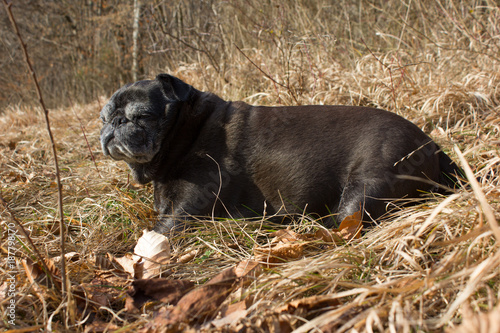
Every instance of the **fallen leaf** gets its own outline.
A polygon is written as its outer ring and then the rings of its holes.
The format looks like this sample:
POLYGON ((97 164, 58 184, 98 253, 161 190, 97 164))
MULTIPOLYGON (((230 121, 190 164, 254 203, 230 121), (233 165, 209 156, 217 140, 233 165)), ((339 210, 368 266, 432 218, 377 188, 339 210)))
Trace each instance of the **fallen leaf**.
POLYGON ((95 274, 94 279, 99 279, 103 281, 105 281, 106 284, 116 286, 124 286, 130 283, 131 282, 130 275, 127 273, 117 269, 112 269, 114 270, 100 271, 96 271, 95 274))
POLYGON ((181 263, 183 264, 189 262, 195 258, 198 253, 198 250, 193 250, 183 255, 178 258, 177 263, 181 263))
POLYGON ((346 217, 341 223, 338 229, 320 229, 316 231, 315 236, 316 239, 321 240, 327 243, 332 243, 336 245, 341 245, 353 239, 358 239, 361 237, 362 227, 363 227, 361 210, 351 215, 346 217))
POLYGON ((119 270, 115 270, 111 271, 97 271, 93 280, 89 283, 83 283, 73 286, 73 293, 75 296, 76 302, 80 311, 86 315, 93 313, 100 313, 103 306, 113 308, 123 306, 123 301, 126 291, 129 287, 130 282, 129 275, 119 270))
POLYGON ((337 306, 341 304, 339 300, 328 295, 321 295, 315 296, 308 297, 293 301, 276 309, 276 312, 281 313, 285 312, 290 314, 294 314, 298 310, 303 310, 300 312, 308 312, 310 311, 328 307, 337 306))
POLYGON ((221 316, 224 317, 230 315, 235 312, 248 309, 253 302, 251 295, 243 300, 232 304, 229 304, 226 308, 221 311, 221 316))
POLYGON ((357 239, 361 237, 362 225, 362 217, 361 210, 345 218, 344 219, 337 230, 332 230, 332 232, 337 233, 343 240, 349 241, 353 239, 357 239))
POLYGON ((5 280, 1 286, 0 284, 0 302, 4 303, 3 302, 7 297, 7 292, 9 284, 8 284, 5 280))
POLYGON ((60 289, 62 285, 61 278, 61 274, 59 270, 51 259, 43 259, 47 268, 48 268, 49 272, 46 272, 41 264, 37 262, 33 262, 31 259, 27 258, 22 260, 22 264, 24 268, 28 278, 31 283, 38 282, 36 283, 51 287, 54 285, 59 289, 60 289))
POLYGON ((270 235, 274 237, 268 246, 254 248, 254 253, 256 260, 267 264, 267 266, 272 266, 272 264, 281 263, 300 258, 303 254, 303 247, 307 241, 313 240, 309 234, 299 234, 287 228, 287 229, 278 230, 270 235))
MULTIPOLYGON (((70 253, 66 253, 64 257, 66 261, 70 261, 74 262, 79 260, 80 258, 80 254, 76 252, 68 252, 70 253)), ((53 263, 59 263, 61 260, 61 256, 56 256, 58 257, 54 257, 51 259, 55 262, 53 263)))
POLYGON ((135 312, 143 306, 147 302, 153 300, 174 305, 189 291, 194 288, 194 283, 186 280, 175 280, 160 278, 156 278, 152 279, 139 279, 132 282, 133 291, 127 296, 126 305, 127 312, 135 312))
POLYGON ((213 320, 211 324, 216 327, 219 328, 226 325, 233 325, 237 323, 242 318, 246 316, 248 312, 247 310, 253 302, 253 297, 248 297, 243 300, 226 306, 222 309, 220 314, 221 318, 213 320))
POLYGON ((243 318, 247 315, 248 311, 245 309, 240 309, 234 311, 223 317, 219 319, 214 320, 210 323, 214 326, 218 328, 223 327, 221 326, 231 325, 238 322, 241 318, 243 318))
POLYGON ((122 257, 115 257, 111 254, 107 252, 107 257, 112 264, 113 264, 113 268, 120 270, 127 273, 132 277, 134 277, 135 273, 135 258, 130 254, 126 254, 122 257))
POLYGON ((109 258, 110 254, 108 252, 106 255, 98 254, 92 257, 91 256, 90 262, 92 262, 95 266, 95 267, 99 269, 104 270, 114 269, 115 267, 114 265, 109 258))
POLYGON ((136 279, 145 279, 155 277, 161 274, 165 265, 169 263, 171 258, 170 253, 170 245, 167 237, 152 231, 145 231, 139 239, 134 249, 134 254, 126 254, 121 257, 116 257, 109 253, 107 253, 106 259, 101 256, 96 256, 96 266, 103 268, 113 268, 127 273, 132 277, 136 279))
POLYGON ((203 317, 213 313, 220 304, 224 301, 226 297, 232 290, 237 278, 235 271, 235 267, 231 267, 221 272, 205 284, 192 291, 183 297, 178 303, 178 307, 189 316, 196 317, 203 317))
POLYGON ((272 245, 268 247, 258 247, 254 249, 254 254, 257 260, 265 263, 272 267, 272 264, 281 263, 300 258, 303 254, 304 243, 277 243, 279 244, 272 245))
POLYGON ((174 333, 178 332, 189 333, 196 333, 200 331, 192 327, 188 323, 180 322, 173 322, 167 318, 169 318, 176 313, 180 311, 177 307, 161 307, 158 312, 158 314, 154 320, 148 322, 143 328, 138 331, 140 333, 174 333))
POLYGON ((202 285, 188 293, 181 298, 175 307, 171 308, 157 316, 151 325, 167 325, 176 324, 184 322, 188 322, 194 319, 203 320, 207 317, 213 315, 218 308, 232 290, 237 278, 235 271, 235 267, 231 267, 221 272, 204 285, 202 285))
POLYGON ((177 306, 185 314, 187 318, 203 318, 214 314, 230 292, 234 289, 236 283, 239 279, 247 277, 251 273, 255 273, 261 265, 255 261, 242 261, 234 267, 228 268, 217 275, 208 282, 187 294, 180 300, 177 306))
POLYGON ((305 240, 303 235, 297 233, 287 228, 288 229, 282 229, 275 232, 270 235, 274 237, 271 241, 271 244, 274 244, 282 242, 285 243, 290 242, 294 242, 302 240, 305 240))
POLYGON ((255 278, 263 271, 259 268, 261 268, 261 264, 257 261, 251 260, 244 260, 242 261, 236 265, 235 269, 235 273, 237 277, 241 278, 246 277, 250 277, 247 275, 252 275, 251 278, 255 278))
POLYGON ((332 233, 332 232, 333 231, 322 228, 321 228, 316 231, 315 236, 316 239, 321 240, 326 243, 342 244, 343 240, 336 233, 332 233))
POLYGON ((95 321, 85 327, 84 333, 98 333, 111 332, 116 330, 120 328, 119 327, 113 323, 109 322, 95 321))
POLYGON ((167 237, 154 231, 148 231, 144 230, 143 234, 138 240, 136 245, 134 249, 134 254, 141 257, 152 258, 156 256, 168 257, 170 260, 170 245, 167 237))
POLYGON ((139 239, 134 249, 134 259, 136 264, 143 262, 141 267, 137 266, 137 268, 140 268, 142 274, 136 274, 136 271, 134 275, 139 276, 144 279, 154 277, 160 275, 163 265, 170 263, 171 255, 170 248, 170 244, 167 237, 154 231, 147 231, 145 230, 143 234, 139 239))
POLYGON ((144 278, 144 264, 145 262, 140 259, 139 262, 134 262, 133 266, 134 276, 135 279, 140 279, 144 278))
POLYGON ((243 283, 251 280, 250 278, 259 274, 261 265, 257 261, 246 260, 232 267, 226 269, 214 277, 206 283, 187 293, 180 299, 175 307, 171 307, 160 313, 150 325, 150 327, 156 327, 160 325, 177 325, 195 320, 202 321, 210 317, 214 317, 217 311, 230 293, 233 291, 240 281, 243 283))

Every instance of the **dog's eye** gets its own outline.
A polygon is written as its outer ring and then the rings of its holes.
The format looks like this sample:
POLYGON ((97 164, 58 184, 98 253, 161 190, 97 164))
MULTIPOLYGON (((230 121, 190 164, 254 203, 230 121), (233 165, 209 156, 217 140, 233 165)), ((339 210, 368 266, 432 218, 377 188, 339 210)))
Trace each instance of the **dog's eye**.
POLYGON ((142 121, 151 119, 152 118, 151 115, 147 114, 140 114, 142 115, 137 115, 135 118, 135 120, 142 120, 142 121))

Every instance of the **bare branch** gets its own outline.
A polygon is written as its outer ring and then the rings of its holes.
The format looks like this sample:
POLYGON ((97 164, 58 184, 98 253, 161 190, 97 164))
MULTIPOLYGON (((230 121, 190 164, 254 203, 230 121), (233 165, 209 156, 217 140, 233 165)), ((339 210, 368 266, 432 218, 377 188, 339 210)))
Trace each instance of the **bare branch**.
POLYGON ((7 203, 4 199, 0 193, 0 203, 4 208, 10 216, 10 220, 15 223, 19 231, 26 239, 30 245, 34 254, 35 254, 36 258, 43 268, 51 283, 53 284, 54 280, 51 271, 47 266, 43 256, 34 243, 29 235, 26 231, 22 224, 16 217, 14 213, 10 208, 7 203))
MULTIPOLYGON (((55 141, 51 129, 48 109, 46 107, 35 70, 32 66, 27 48, 23 40, 11 9, 12 3, 7 0, 3 0, 4 6, 20 45, 24 55, 25 62, 35 85, 40 105, 41 105, 45 118, 46 127, 50 140, 54 159, 54 163, 58 193, 58 204, 60 219, 60 241, 61 263, 62 285, 62 297, 64 301, 68 295, 69 287, 68 278, 66 273, 65 252, 65 225, 64 221, 62 187, 55 141)), ((43 264, 45 269, 45 264, 43 264)), ((67 308, 68 311, 69 306, 67 308)))

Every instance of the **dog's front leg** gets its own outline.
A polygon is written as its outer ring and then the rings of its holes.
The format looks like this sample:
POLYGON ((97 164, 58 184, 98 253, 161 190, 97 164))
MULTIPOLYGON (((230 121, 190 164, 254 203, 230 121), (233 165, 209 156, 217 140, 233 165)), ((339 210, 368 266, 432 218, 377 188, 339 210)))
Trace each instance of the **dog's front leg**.
POLYGON ((202 181, 197 184, 192 182, 180 181, 178 182, 155 186, 155 205, 159 214, 159 218, 153 230, 160 233, 177 233, 189 227, 191 222, 197 217, 204 217, 211 216, 215 208, 218 212, 217 216, 224 213, 221 210, 222 205, 219 199, 218 201, 219 185, 212 181, 202 181))

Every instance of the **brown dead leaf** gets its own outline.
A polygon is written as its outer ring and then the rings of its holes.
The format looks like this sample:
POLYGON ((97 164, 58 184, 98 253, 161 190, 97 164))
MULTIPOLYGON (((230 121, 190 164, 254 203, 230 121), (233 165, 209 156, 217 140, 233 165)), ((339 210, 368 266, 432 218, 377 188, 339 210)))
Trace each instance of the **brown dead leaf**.
POLYGON ((338 229, 327 230, 322 228, 317 230, 315 234, 299 234, 289 229, 280 230, 271 234, 274 238, 270 242, 269 246, 263 247, 255 247, 254 252, 257 261, 261 261, 265 263, 269 266, 273 266, 273 264, 281 263, 297 259, 303 256, 304 249, 314 243, 317 247, 318 241, 333 244, 340 245, 353 239, 361 237, 362 225, 362 219, 361 210, 352 215, 345 218, 340 225, 338 229))
POLYGON ((170 245, 167 237, 152 231, 144 231, 143 236, 140 237, 134 249, 134 254, 126 254, 122 257, 116 257, 107 252, 107 259, 97 256, 96 263, 99 267, 108 268, 113 268, 125 272, 135 279, 145 279, 157 276, 161 274, 165 264, 170 263, 170 245))
POLYGON ((293 301, 287 304, 276 309, 276 312, 281 313, 285 312, 291 314, 295 314, 296 311, 307 312, 324 308, 328 307, 337 306, 341 304, 339 300, 328 295, 321 295, 319 296, 314 296, 308 297, 293 301))
POLYGON ((206 318, 215 316, 216 312, 227 297, 234 289, 238 284, 239 280, 243 283, 250 280, 252 276, 254 277, 259 274, 261 265, 254 260, 243 261, 238 264, 223 271, 214 277, 209 281, 184 295, 178 302, 176 306, 168 309, 157 316, 151 326, 164 325, 169 325, 189 322, 194 320, 201 321, 206 318))
POLYGON ((274 237, 271 241, 271 244, 281 243, 279 242, 285 243, 294 242, 304 240, 304 235, 299 234, 287 228, 288 229, 282 229, 270 234, 274 237))
POLYGON ((120 271, 107 271, 105 272, 96 272, 95 278, 89 283, 84 283, 73 287, 73 293, 75 296, 78 307, 82 312, 89 313, 99 313, 101 307, 118 307, 123 306, 123 299, 130 282, 127 275, 120 271))
POLYGON ((123 307, 123 300, 131 280, 129 274, 124 272, 121 270, 113 269, 115 270, 98 271, 96 272, 93 280, 89 283, 82 283, 79 285, 72 285, 72 291, 77 307, 83 317, 94 318, 96 314, 102 312, 101 307, 105 306, 106 307, 119 308, 123 307))
POLYGON ((212 321, 211 324, 216 327, 219 328, 226 325, 233 325, 239 322, 240 319, 245 317, 248 313, 247 309, 253 304, 253 297, 250 296, 238 302, 232 304, 226 305, 221 309, 220 314, 221 317, 212 321))
POLYGON ((353 239, 358 239, 361 237, 362 227, 363 227, 361 210, 351 215, 346 217, 341 223, 338 229, 333 229, 329 230, 325 229, 318 229, 315 235, 316 239, 321 240, 327 243, 332 243, 336 245, 341 245, 353 239))
POLYGON ((83 284, 81 285, 89 287, 87 290, 89 298, 94 301, 98 304, 104 306, 109 306, 109 305, 113 299, 119 296, 120 292, 119 289, 124 285, 113 279, 109 279, 96 278, 89 283, 91 284, 83 284))
POLYGON ((304 243, 297 243, 278 243, 274 245, 267 247, 259 247, 254 249, 254 254, 257 260, 268 264, 268 266, 274 266, 271 264, 281 263, 300 258, 303 254, 304 243))
POLYGON ((27 258, 23 260, 22 259, 22 263, 28 278, 32 284, 34 282, 50 287, 54 285, 59 289, 61 288, 62 284, 61 279, 61 275, 59 270, 51 259, 44 259, 46 267, 48 268, 49 272, 45 272, 43 266, 37 262, 33 262, 31 259, 27 258))
POLYGON ((344 219, 337 230, 331 230, 347 242, 353 239, 357 239, 361 237, 362 225, 362 216, 361 210, 345 218, 344 219))
POLYGON ((243 309, 232 312, 226 316, 212 321, 211 324, 217 328, 221 328, 223 326, 229 325, 233 325, 246 316, 248 312, 246 309, 243 309))
POLYGON ((100 280, 104 282, 105 284, 113 286, 121 286, 119 287, 125 286, 129 284, 131 280, 129 274, 124 272, 120 270, 109 270, 105 271, 96 271, 95 273, 94 280, 100 280))
POLYGON ((116 268, 109 258, 110 254, 108 252, 106 255, 98 254, 92 257, 91 257, 89 261, 94 264, 97 269, 104 270, 108 270, 116 268))
MULTIPOLYGON (((330 310, 334 307, 341 305, 341 303, 338 299, 334 298, 330 295, 322 295, 318 296, 312 296, 296 300, 279 307, 275 311, 275 316, 279 321, 281 332, 289 332, 293 331, 292 327, 297 323, 296 318, 303 318, 307 320, 310 320, 317 316, 330 310)), ((337 330, 333 330, 318 330, 322 332, 334 332, 337 330)))
POLYGON ((177 261, 175 262, 183 264, 189 262, 195 258, 199 251, 197 250, 193 250, 179 257, 177 261))
POLYGON ((253 303, 253 298, 254 297, 250 296, 246 298, 245 299, 235 303, 227 305, 221 312, 221 316, 224 317, 230 315, 235 312, 248 309, 253 303))
MULTIPOLYGON (((80 254, 76 252, 68 252, 70 253, 66 253, 64 257, 66 261, 69 261, 74 262, 79 260, 80 258, 80 254)), ((59 263, 61 260, 61 256, 56 256, 58 257, 54 257, 51 259, 55 262, 53 263, 59 263)))
POLYGON ((315 238, 322 241, 326 243, 341 244, 343 243, 343 241, 337 234, 332 232, 332 230, 328 230, 323 228, 321 228, 317 230, 315 234, 315 238))
POLYGON ((138 260, 140 261, 133 264, 134 276, 135 279, 140 279, 144 278, 144 263, 141 258, 141 260, 138 260))
POLYGON ((157 316, 151 325, 167 325, 178 324, 184 322, 188 322, 194 319, 203 320, 207 317, 213 315, 218 308, 232 290, 237 278, 235 271, 235 267, 231 267, 221 272, 205 284, 193 290, 182 297, 175 307, 168 309, 157 316))
POLYGON ((55 285, 57 289, 61 290, 62 284, 58 268, 54 266, 52 261, 49 265, 47 262, 47 270, 52 271, 46 274, 41 265, 37 263, 35 263, 30 259, 28 258, 21 261, 24 269, 26 273, 26 276, 32 287, 36 296, 37 296, 43 306, 46 306, 46 300, 50 298, 47 292, 47 288, 41 288, 40 284, 47 286, 51 288, 55 285))
POLYGON ((257 261, 265 262, 270 266, 269 264, 282 263, 301 257, 303 253, 304 242, 311 240, 311 235, 305 234, 299 234, 289 229, 283 229, 270 234, 275 237, 270 242, 269 246, 263 247, 258 247, 254 248, 254 254, 257 261))
POLYGON ((107 252, 107 257, 112 264, 115 269, 120 270, 124 272, 129 274, 132 277, 136 276, 135 275, 135 261, 133 255, 129 254, 126 254, 122 257, 115 257, 111 254, 107 252))
POLYGON ((211 322, 212 325, 218 328, 223 327, 221 326, 231 325, 238 322, 239 320, 247 315, 248 311, 247 312, 248 305, 246 300, 245 300, 229 305, 222 314, 222 317, 211 322))
POLYGON ((110 322, 95 321, 85 327, 84 333, 97 333, 112 332, 120 328, 116 325, 110 322))
POLYGON ((173 316, 177 316, 180 311, 177 307, 161 307, 158 312, 158 314, 154 320, 148 322, 143 328, 138 331, 140 333, 175 333, 179 332, 188 333, 196 333, 200 331, 192 327, 187 323, 179 321, 175 322, 169 319, 173 317, 173 316))
POLYGON ((249 278, 255 278, 262 272, 261 268, 261 264, 257 261, 251 260, 244 260, 242 261, 236 265, 235 269, 235 273, 238 278, 248 277, 249 278))
POLYGON ((174 305, 188 292, 194 287, 194 283, 186 280, 173 280, 161 278, 155 278, 151 279, 141 279, 133 281, 132 285, 134 290, 127 296, 126 305, 127 312, 135 312, 143 306, 147 302, 153 300, 174 305))

